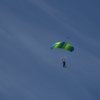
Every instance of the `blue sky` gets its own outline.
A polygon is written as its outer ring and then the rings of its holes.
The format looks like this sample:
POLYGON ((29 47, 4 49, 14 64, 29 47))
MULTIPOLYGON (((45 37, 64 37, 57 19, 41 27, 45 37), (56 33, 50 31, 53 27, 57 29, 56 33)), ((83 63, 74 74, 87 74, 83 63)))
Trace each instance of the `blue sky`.
POLYGON ((100 12, 99 14, 100 8, 100 1, 98 0, 39 0, 0 0, 0 99, 3 100, 62 100, 100 100, 100 77, 99 79, 100 73, 100 52, 99 54, 100 48, 100 44, 99 46, 100 38, 100 12), (60 40, 72 42, 76 50, 72 53, 62 50, 54 49, 56 50, 51 50, 50 47, 53 43, 60 40), (69 64, 69 67, 65 69, 62 68, 62 63, 60 59, 64 57, 69 64))

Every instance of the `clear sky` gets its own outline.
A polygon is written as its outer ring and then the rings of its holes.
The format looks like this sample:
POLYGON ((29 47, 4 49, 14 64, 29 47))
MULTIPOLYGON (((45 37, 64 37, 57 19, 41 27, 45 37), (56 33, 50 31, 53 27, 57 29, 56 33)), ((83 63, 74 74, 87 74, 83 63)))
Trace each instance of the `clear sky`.
POLYGON ((98 0, 0 0, 0 100, 100 100, 100 52, 99 54, 100 48, 100 1, 98 0), (50 49, 50 46, 54 43, 59 40, 64 41, 69 41, 75 47, 75 51, 71 53, 66 51, 57 49, 53 50, 50 49), (63 69, 61 59, 65 58, 67 63, 69 64, 68 68, 63 69))

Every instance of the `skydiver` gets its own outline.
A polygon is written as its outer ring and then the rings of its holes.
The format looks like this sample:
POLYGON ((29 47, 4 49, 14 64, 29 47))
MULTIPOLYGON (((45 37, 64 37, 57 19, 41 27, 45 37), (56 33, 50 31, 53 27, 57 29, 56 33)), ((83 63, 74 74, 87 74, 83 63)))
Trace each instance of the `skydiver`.
POLYGON ((62 60, 63 66, 64 69, 66 66, 66 62, 63 58, 62 60))

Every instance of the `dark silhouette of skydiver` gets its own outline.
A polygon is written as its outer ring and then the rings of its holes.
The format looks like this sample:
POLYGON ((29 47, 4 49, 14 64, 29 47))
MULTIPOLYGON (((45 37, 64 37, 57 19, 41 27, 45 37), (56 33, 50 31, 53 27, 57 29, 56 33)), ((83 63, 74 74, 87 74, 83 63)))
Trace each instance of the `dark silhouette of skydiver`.
POLYGON ((62 60, 63 66, 64 69, 66 66, 66 62, 63 58, 62 60))

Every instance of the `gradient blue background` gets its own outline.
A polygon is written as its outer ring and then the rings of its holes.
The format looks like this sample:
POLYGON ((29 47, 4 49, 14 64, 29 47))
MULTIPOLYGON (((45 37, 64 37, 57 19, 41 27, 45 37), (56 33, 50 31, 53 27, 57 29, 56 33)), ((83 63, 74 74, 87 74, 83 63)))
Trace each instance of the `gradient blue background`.
POLYGON ((100 1, 98 0, 0 0, 0 100, 100 100, 100 1), (61 50, 55 49, 57 50, 51 50, 50 47, 53 43, 60 40, 69 41, 75 46, 75 52, 71 53, 61 50), (70 65, 67 69, 63 69, 62 66, 61 59, 64 57, 70 65))

